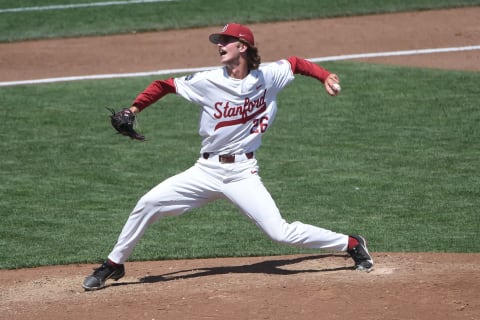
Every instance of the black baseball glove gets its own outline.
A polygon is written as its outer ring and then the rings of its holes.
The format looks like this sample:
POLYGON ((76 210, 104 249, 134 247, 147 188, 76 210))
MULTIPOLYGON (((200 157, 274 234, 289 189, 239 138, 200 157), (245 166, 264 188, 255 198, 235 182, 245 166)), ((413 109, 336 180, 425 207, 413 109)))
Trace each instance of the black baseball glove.
POLYGON ((116 113, 114 109, 110 109, 106 108, 112 113, 110 117, 111 119, 111 123, 113 127, 118 133, 129 137, 132 139, 141 140, 141 141, 145 140, 145 137, 136 132, 134 128, 136 116, 130 109, 124 108, 117 112, 116 113))

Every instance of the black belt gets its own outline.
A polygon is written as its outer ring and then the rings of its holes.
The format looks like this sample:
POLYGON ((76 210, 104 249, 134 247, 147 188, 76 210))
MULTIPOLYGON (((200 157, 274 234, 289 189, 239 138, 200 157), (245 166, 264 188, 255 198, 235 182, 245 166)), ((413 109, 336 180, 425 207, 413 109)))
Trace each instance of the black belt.
MULTIPOLYGON (((235 161, 235 154, 231 155, 219 155, 218 158, 220 163, 234 163, 235 161)), ((252 159, 254 156, 254 152, 247 152, 249 153, 245 153, 245 155, 247 158, 248 159, 252 159)), ((208 159, 211 155, 211 153, 207 153, 207 152, 202 154, 204 159, 208 159)))

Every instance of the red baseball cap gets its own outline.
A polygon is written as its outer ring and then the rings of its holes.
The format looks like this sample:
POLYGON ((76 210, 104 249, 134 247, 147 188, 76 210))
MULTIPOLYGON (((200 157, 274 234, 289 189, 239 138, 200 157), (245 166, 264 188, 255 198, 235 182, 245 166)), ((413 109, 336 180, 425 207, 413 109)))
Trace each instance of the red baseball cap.
POLYGON ((213 44, 218 44, 221 36, 229 36, 246 41, 250 46, 254 46, 254 37, 252 31, 247 27, 243 25, 235 23, 228 23, 223 28, 222 32, 209 35, 209 39, 213 44))

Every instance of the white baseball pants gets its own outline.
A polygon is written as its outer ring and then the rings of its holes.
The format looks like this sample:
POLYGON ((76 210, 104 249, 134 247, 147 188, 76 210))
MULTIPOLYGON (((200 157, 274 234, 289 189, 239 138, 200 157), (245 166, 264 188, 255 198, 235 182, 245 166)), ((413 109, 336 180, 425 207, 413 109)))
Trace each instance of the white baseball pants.
POLYGON ((299 222, 287 223, 282 217, 274 201, 262 182, 258 174, 258 168, 256 159, 248 159, 239 155, 234 164, 220 163, 217 155, 206 159, 200 158, 195 165, 183 172, 165 180, 146 193, 138 202, 128 218, 120 234, 117 242, 108 258, 116 263, 123 264, 128 258, 150 224, 165 216, 179 215, 218 199, 227 199, 235 205, 272 240, 284 244, 307 248, 326 249, 336 251, 346 251, 349 236, 299 222))

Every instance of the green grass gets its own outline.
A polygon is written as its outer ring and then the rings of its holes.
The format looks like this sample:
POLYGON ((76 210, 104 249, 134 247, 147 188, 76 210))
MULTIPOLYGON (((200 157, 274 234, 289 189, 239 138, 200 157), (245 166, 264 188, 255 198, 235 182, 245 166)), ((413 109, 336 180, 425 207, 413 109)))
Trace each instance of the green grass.
MULTIPOLYGON (((375 0, 354 1, 348 0, 327 1, 295 0, 267 0, 263 1, 249 0, 240 1, 228 0, 223 1, 211 0, 184 0, 163 3, 137 4, 103 7, 98 7, 14 13, 0 13, 0 42, 18 41, 28 39, 67 37, 90 35, 103 35, 115 33, 126 33, 159 30, 209 26, 214 25, 220 26, 232 20, 242 23, 269 22, 287 20, 310 19, 404 11, 459 7, 480 5, 480 0, 422 0, 410 1, 388 0, 381 1, 375 0), (256 8, 251 10, 245 8, 256 8)), ((29 1, 3 0, 0 4, 0 9, 61 4, 100 2, 100 0, 57 0, 29 1)))
MULTIPOLYGON (((476 239, 480 231, 479 204, 480 112, 478 108, 479 73, 457 72, 376 66, 354 63, 330 63, 325 65, 341 75, 343 87, 342 95, 336 99, 327 97, 316 81, 300 77, 281 94, 277 122, 268 133, 258 154, 263 178, 287 221, 298 220, 346 233, 357 232, 367 235, 373 251, 410 251, 480 252, 476 239)), ((140 115, 140 129, 150 140, 141 144, 115 135, 109 124, 107 107, 127 105, 153 78, 136 78, 0 88, 0 114, 4 120, 0 134, 1 161, 0 178, 0 269, 99 261, 109 253, 130 211, 139 197, 160 181, 191 166, 198 155, 197 109, 177 96, 169 96, 140 115)), ((0 13, 0 41, 136 32, 154 30, 221 25, 230 20, 246 23, 318 18, 388 12, 480 5, 480 0, 455 0, 381 1, 306 1, 289 0, 254 2, 192 0, 164 3, 25 13, 0 13)), ((134 252, 132 260, 261 255, 312 252, 274 244, 226 202, 218 202, 181 217, 164 219, 151 227, 134 252)), ((94 2, 99 0, 67 0, 31 1, 2 0, 0 9, 55 4, 94 2)))
MULTIPOLYGON (((258 155, 264 182, 288 221, 298 220, 346 233, 359 232, 369 237, 372 251, 421 251, 480 252, 478 241, 480 226, 478 211, 480 203, 480 111, 478 107, 480 74, 472 72, 454 72, 341 62, 324 65, 342 76, 343 92, 338 98, 328 98, 317 81, 299 76, 279 97, 279 110, 276 122, 266 136, 258 155)), ((109 253, 130 211, 140 196, 160 181, 191 166, 198 155, 197 108, 174 95, 166 97, 140 115, 140 130, 149 140, 141 143, 116 135, 110 126, 106 107, 127 105, 153 78, 143 78, 89 81, 0 88, 1 115, 4 120, 0 134, 1 161, 0 176, 0 268, 14 268, 42 265, 100 261, 109 253)), ((180 217, 161 220, 150 228, 134 252, 132 260, 283 254, 309 252, 272 243, 229 203, 218 202, 180 217)))

